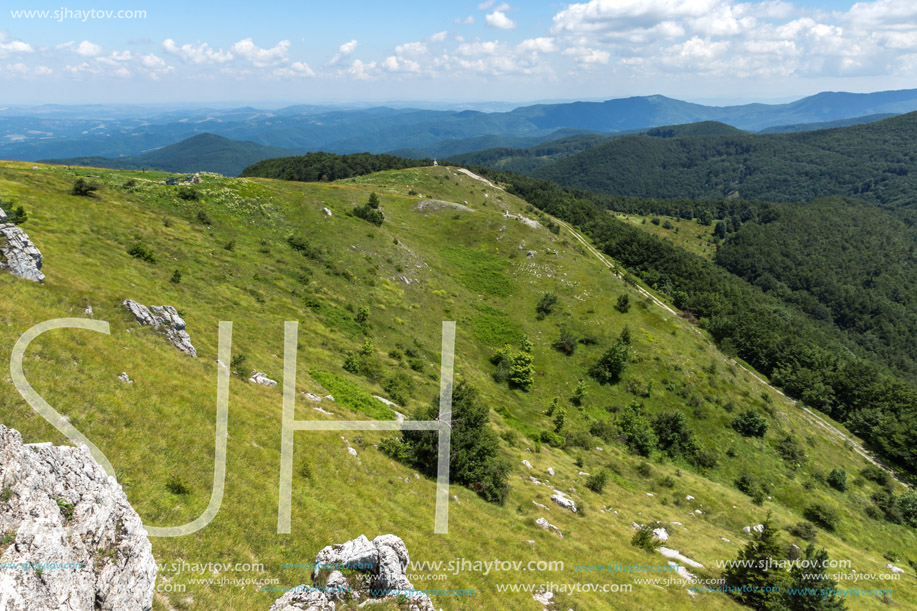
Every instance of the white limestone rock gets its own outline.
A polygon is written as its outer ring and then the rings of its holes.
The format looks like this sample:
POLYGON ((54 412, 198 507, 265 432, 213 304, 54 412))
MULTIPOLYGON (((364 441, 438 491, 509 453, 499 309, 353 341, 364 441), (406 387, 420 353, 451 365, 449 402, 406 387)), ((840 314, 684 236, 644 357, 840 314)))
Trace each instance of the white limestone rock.
POLYGON ((30 240, 27 234, 15 224, 6 223, 7 217, 0 209, 0 263, 0 270, 7 270, 11 273, 21 278, 37 282, 42 282, 46 276, 41 272, 43 262, 41 253, 38 249, 30 240))
POLYGON ((552 524, 550 524, 545 518, 541 517, 536 520, 536 524, 546 531, 551 532, 561 538, 563 538, 561 531, 555 526, 552 524))
POLYGON ((186 331, 186 323, 179 315, 176 309, 171 306, 153 306, 147 307, 131 299, 127 299, 121 304, 133 314, 138 323, 144 326, 152 326, 155 330, 163 329, 168 340, 177 348, 192 357, 198 356, 191 342, 190 337, 186 331))
POLYGON ((250 376, 248 381, 252 383, 270 387, 277 386, 278 382, 269 378, 266 374, 257 371, 253 371, 250 376))
POLYGON ((106 611, 150 611, 152 605, 157 569, 150 542, 139 517, 130 505, 120 485, 95 462, 87 448, 57 447, 47 444, 24 445, 18 432, 0 425, 0 486, 13 495, 0 505, 0 533, 12 533, 16 540, 0 555, 0 563, 68 564, 79 568, 48 568, 41 571, 0 568, 0 606, 6 611, 31 611, 45 609, 76 611, 99 609, 106 611))

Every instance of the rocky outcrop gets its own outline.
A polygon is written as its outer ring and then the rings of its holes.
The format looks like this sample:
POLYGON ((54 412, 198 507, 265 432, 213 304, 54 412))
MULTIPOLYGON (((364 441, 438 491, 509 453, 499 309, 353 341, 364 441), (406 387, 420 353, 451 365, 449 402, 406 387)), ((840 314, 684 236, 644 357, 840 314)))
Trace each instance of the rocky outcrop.
POLYGON ((164 330, 166 336, 175 347, 193 357, 197 356, 196 350, 190 341, 190 337, 186 331, 185 321, 180 317, 176 309, 171 306, 153 306, 147 307, 128 298, 121 304, 133 314, 139 324, 164 330))
POLYGON ((361 606, 383 599, 405 598, 408 611, 436 611, 426 594, 416 591, 405 575, 405 571, 410 561, 408 551, 403 541, 395 535, 387 534, 376 537, 372 542, 362 535, 356 539, 342 544, 327 546, 316 555, 312 576, 313 586, 301 585, 288 592, 271 606, 271 611, 334 611, 336 602, 349 599, 361 606))
POLYGON ((278 382, 274 380, 269 378, 266 374, 257 371, 253 371, 250 376, 248 382, 271 387, 277 386, 278 382))
POLYGON ((151 609, 157 569, 149 540, 139 517, 130 505, 119 484, 105 473, 86 448, 55 447, 50 444, 23 445, 19 432, 0 426, 0 542, 14 537, 7 545, 0 546, 0 609, 7 611, 93 611, 146 611, 151 609))
POLYGON ((38 282, 44 281, 45 275, 41 272, 42 264, 42 254, 30 240, 27 234, 15 224, 5 222, 8 218, 5 212, 0 208, 0 270, 7 270, 11 273, 21 278, 38 282))

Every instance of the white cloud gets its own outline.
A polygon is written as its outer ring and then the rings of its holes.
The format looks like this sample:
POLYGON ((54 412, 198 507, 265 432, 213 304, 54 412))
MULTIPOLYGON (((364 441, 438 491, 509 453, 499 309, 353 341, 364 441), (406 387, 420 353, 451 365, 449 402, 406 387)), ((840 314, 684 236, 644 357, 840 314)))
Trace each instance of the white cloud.
POLYGON ((101 52, 101 46, 84 39, 74 50, 74 52, 79 55, 85 57, 97 57, 101 52))
POLYGON ((585 47, 571 47, 563 50, 564 55, 572 56, 582 65, 600 65, 608 64, 611 56, 610 52, 604 50, 585 47))
POLYGON ((230 52, 236 56, 243 58, 249 61, 256 67, 263 67, 272 66, 287 61, 287 55, 289 47, 291 43, 287 40, 282 40, 274 47, 269 49, 261 48, 254 44, 252 38, 246 38, 236 43, 231 47, 230 52))
POLYGON ((27 76, 33 74, 33 69, 21 62, 14 64, 6 64, 6 72, 17 74, 23 76, 27 76))
POLYGON ((358 40, 352 40, 341 45, 340 46, 338 51, 332 58, 329 63, 331 65, 335 65, 342 59, 352 54, 358 45, 358 40))
POLYGON ((396 46, 395 51, 396 55, 401 56, 420 56, 428 53, 428 49, 426 44, 422 42, 412 42, 396 46))
POLYGON ((485 0, 478 5, 478 9, 483 11, 488 9, 494 5, 496 0, 485 0))
POLYGON ((232 53, 213 49, 206 43, 202 43, 198 45, 186 44, 179 47, 173 39, 167 39, 162 42, 162 47, 165 52, 177 56, 187 63, 200 64, 226 63, 233 59, 232 53))
POLYGON ((432 35, 428 37, 428 41, 434 43, 441 43, 446 41, 448 35, 448 31, 444 30, 432 35))
POLYGON ((517 24, 506 16, 505 12, 497 10, 486 15, 485 18, 487 25, 500 29, 514 29, 517 24))
POLYGON ((540 38, 528 39, 517 45, 517 50, 521 52, 534 52, 551 53, 556 52, 558 48, 555 43, 555 39, 551 37, 538 37, 540 38))
POLYGON ((359 80, 368 80, 374 77, 377 67, 376 61, 366 63, 356 58, 349 67, 345 70, 345 74, 359 80))
POLYGON ((291 77, 312 77, 316 74, 306 62, 292 62, 289 66, 277 68, 270 73, 276 77, 290 78, 291 77))
POLYGON ((457 24, 462 25, 470 25, 475 23, 475 19, 473 15, 469 15, 463 18, 457 18, 453 21, 457 24))
POLYGON ((15 54, 20 54, 33 53, 34 51, 33 47, 28 43, 19 40, 7 42, 5 39, 0 39, 0 58, 15 54))

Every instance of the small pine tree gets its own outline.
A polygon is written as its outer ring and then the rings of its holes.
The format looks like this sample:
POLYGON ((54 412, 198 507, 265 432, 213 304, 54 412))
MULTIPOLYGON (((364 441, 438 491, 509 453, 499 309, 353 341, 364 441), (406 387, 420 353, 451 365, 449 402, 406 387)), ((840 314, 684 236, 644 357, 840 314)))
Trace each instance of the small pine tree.
POLYGON ((380 200, 378 196, 375 192, 372 192, 368 198, 367 205, 374 210, 378 210, 380 206, 380 200))
POLYGON ((172 277, 170 278, 170 282, 176 284, 180 284, 182 279, 182 273, 177 268, 173 273, 172 277))
POLYGON ((754 534, 752 540, 740 551, 736 562, 724 571, 723 576, 726 584, 730 589, 730 595, 739 603, 757 610, 773 609, 784 595, 782 591, 788 580, 788 575, 780 565, 783 555, 777 532, 771 522, 771 517, 769 513, 763 524, 763 530, 754 534))
POLYGON ((828 566, 829 556, 825 549, 817 550, 811 542, 807 547, 801 562, 793 567, 790 573, 790 581, 783 594, 782 603, 790 611, 840 611, 846 609, 844 600, 831 593, 837 589, 837 582, 827 574, 817 572, 828 566))
POLYGON ((623 294, 618 297, 615 309, 622 313, 628 313, 630 305, 630 300, 628 294, 623 294))
POLYGON ((631 333, 629 328, 626 324, 624 328, 623 328, 619 338, 622 343, 626 345, 631 345, 631 333))

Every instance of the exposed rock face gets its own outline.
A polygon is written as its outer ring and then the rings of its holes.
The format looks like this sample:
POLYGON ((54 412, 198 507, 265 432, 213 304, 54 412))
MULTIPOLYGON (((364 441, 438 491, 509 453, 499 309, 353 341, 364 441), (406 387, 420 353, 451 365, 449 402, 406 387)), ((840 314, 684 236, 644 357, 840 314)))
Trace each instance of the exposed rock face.
POLYGON ((356 539, 342 544, 327 546, 317 554, 312 575, 313 586, 302 585, 288 592, 271 606, 271 611, 334 611, 337 601, 349 598, 356 602, 370 603, 374 600, 393 598, 403 595, 407 598, 410 611, 436 611, 427 595, 415 590, 404 573, 410 561, 408 551, 402 540, 395 535, 387 534, 376 537, 372 542, 362 535, 356 539), (347 569, 351 574, 345 577, 341 569, 347 569))
POLYGON ((42 254, 29 239, 28 235, 17 226, 6 222, 8 217, 4 211, 0 208, 0 270, 8 270, 13 274, 24 279, 40 282, 46 278, 41 271, 42 266, 42 254))
POLYGON ((33 563, 31 568, 0 568, 0 609, 7 611, 93 611, 147 611, 151 609, 157 569, 148 538, 139 517, 129 504, 123 490, 94 460, 87 448, 55 447, 48 444, 24 445, 18 432, 0 425, 0 485, 7 500, 0 503, 0 535, 11 534, 16 538, 5 550, 0 545, 0 562, 8 567, 17 563, 33 563))
POLYGON ((558 537, 563 538, 561 531, 555 526, 551 524, 543 517, 539 517, 535 523, 545 530, 553 533, 557 535, 558 537))
POLYGON ((138 322, 144 326, 151 326, 157 329, 164 328, 166 336, 175 347, 193 357, 197 356, 196 350, 190 341, 190 337, 186 331, 185 321, 179 315, 175 308, 171 306, 152 306, 148 308, 128 298, 121 304, 133 314, 138 322))

